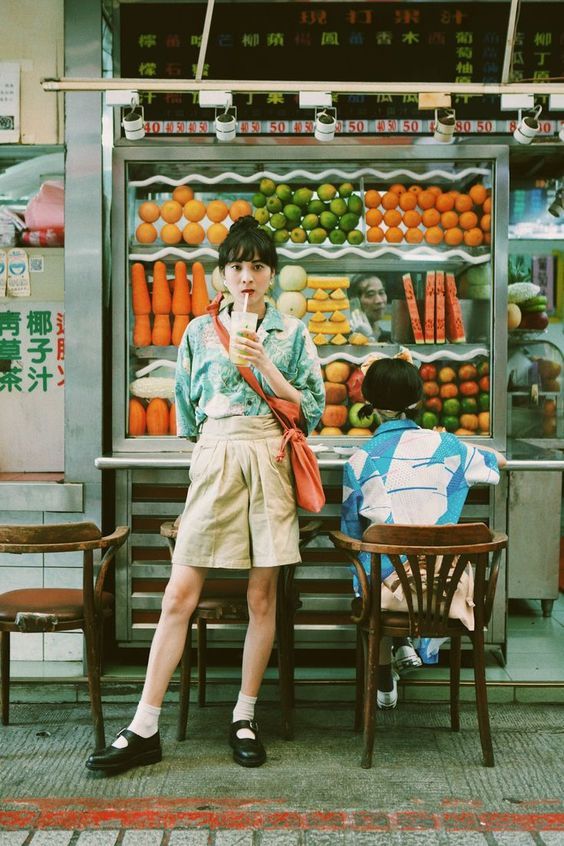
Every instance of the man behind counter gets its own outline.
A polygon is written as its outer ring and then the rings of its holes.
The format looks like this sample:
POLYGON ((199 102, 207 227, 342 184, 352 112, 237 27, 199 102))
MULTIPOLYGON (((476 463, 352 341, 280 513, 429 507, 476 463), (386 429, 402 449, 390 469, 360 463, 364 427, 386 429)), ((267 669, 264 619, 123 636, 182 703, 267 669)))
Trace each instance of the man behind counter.
POLYGON ((373 273, 359 273, 352 276, 349 292, 351 300, 351 311, 350 324, 353 332, 360 332, 373 342, 388 343, 392 340, 389 331, 382 329, 380 322, 383 318, 388 300, 386 290, 383 281, 373 273))

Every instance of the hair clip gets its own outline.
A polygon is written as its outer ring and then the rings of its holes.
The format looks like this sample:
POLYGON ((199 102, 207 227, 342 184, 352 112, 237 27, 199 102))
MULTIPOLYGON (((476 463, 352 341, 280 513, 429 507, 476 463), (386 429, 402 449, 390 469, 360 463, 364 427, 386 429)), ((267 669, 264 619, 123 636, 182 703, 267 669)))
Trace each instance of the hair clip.
POLYGON ((370 354, 360 366, 361 371, 365 375, 370 366, 376 361, 383 359, 402 359, 413 365, 413 359, 410 350, 404 347, 400 347, 400 350, 393 356, 389 356, 382 352, 374 352, 370 354))

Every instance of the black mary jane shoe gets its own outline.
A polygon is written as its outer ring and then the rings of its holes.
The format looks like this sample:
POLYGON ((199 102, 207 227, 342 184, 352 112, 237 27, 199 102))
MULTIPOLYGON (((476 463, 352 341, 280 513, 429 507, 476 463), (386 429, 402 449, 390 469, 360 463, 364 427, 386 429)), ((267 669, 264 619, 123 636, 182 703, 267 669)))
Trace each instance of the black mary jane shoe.
POLYGON ((86 766, 89 770, 98 771, 114 772, 123 771, 133 767, 146 765, 162 761, 162 751, 159 732, 148 738, 144 738, 126 728, 117 733, 117 737, 122 736, 129 742, 126 747, 118 748, 111 745, 98 752, 92 753, 86 761, 86 766))
POLYGON ((244 767, 257 767, 262 765, 266 760, 266 752, 258 736, 258 726, 255 721, 243 720, 239 720, 230 725, 229 743, 233 750, 233 758, 235 762, 244 767), (255 738, 239 738, 236 733, 242 729, 250 729, 254 734, 255 738))

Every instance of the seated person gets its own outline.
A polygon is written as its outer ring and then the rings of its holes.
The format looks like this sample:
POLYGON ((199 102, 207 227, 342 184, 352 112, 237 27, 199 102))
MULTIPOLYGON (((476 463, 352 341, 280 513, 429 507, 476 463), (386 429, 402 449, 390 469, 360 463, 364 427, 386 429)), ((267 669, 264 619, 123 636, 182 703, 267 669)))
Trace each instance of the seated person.
MULTIPOLYGON (((422 429, 413 420, 422 400, 422 381, 417 368, 405 358, 379 357, 367 366, 361 392, 368 403, 359 413, 368 415, 376 411, 382 421, 372 438, 365 440, 344 465, 341 531, 358 540, 369 525, 387 523, 433 525, 458 523, 470 486, 477 484, 498 484, 499 469, 506 464, 505 457, 490 447, 484 445, 476 446, 463 441, 450 432, 422 429)), ((394 708, 397 703, 397 679, 392 670, 391 638, 381 638, 377 703, 379 708, 394 708)), ((427 638, 420 640, 418 648, 424 663, 436 663, 441 640, 427 638)), ((382 580, 395 572, 390 560, 382 555, 382 580)), ((371 556, 361 552, 360 561, 368 572, 371 556)), ((359 594, 359 586, 355 577, 355 591, 359 594)), ((411 357, 407 351, 398 355, 411 357)))
POLYGON ((352 276, 349 292, 350 304, 350 323, 352 332, 360 332, 373 342, 389 343, 391 339, 391 334, 380 326, 380 322, 383 318, 388 300, 386 291, 383 281, 373 273, 359 273, 352 276))

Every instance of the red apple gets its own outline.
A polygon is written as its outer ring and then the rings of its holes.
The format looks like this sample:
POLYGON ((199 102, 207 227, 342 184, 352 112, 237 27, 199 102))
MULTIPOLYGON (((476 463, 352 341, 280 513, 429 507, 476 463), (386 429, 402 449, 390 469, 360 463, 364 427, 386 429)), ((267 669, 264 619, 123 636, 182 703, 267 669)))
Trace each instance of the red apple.
POLYGON ((349 377, 346 382, 349 398, 352 403, 360 402, 364 403, 365 401, 361 389, 364 375, 361 369, 357 367, 349 377))

